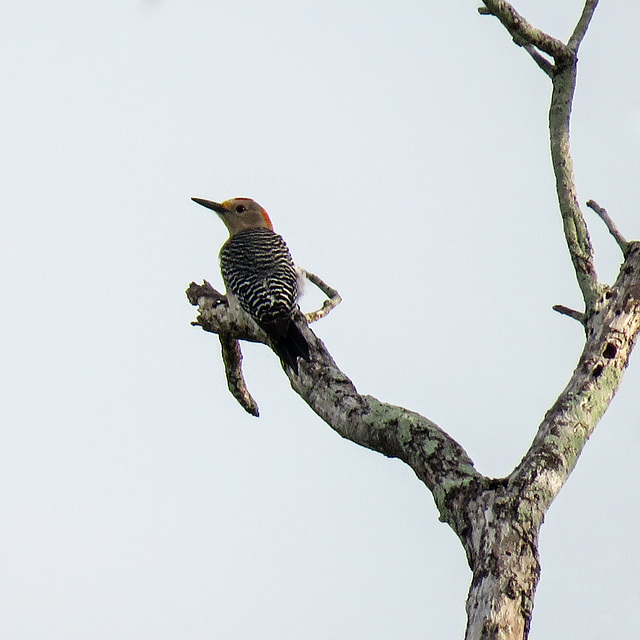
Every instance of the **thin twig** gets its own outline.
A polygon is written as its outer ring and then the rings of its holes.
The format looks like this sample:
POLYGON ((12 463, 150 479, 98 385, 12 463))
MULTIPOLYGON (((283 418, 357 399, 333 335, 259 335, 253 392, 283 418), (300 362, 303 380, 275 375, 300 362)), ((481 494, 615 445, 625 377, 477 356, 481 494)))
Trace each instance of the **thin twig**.
POLYGON ((219 337, 227 382, 229 390, 233 396, 244 409, 250 414, 259 418, 259 411, 258 406, 248 390, 243 374, 241 365, 243 357, 238 340, 234 339, 228 334, 219 333, 219 337))
POLYGON ((626 257, 629 247, 629 243, 618 229, 616 225, 605 209, 599 206, 594 200, 591 199, 585 204, 590 208, 599 216, 606 226, 610 233, 616 241, 622 252, 626 257))
POLYGON ((324 293, 327 297, 322 306, 319 310, 303 314, 308 324, 314 322, 325 316, 340 303, 342 299, 337 290, 333 289, 316 275, 305 270, 301 269, 304 276, 324 293))
POLYGON ((555 311, 559 313, 570 317, 578 321, 584 325, 585 321, 585 315, 581 312, 570 308, 563 305, 555 305, 551 308, 555 311))
POLYGON ((598 4, 598 0, 586 0, 581 16, 575 28, 573 33, 569 39, 568 44, 569 49, 576 53, 586 33, 596 7, 598 4))
POLYGON ((546 73, 549 77, 553 77, 553 75, 555 68, 553 64, 538 51, 534 45, 528 44, 524 44, 523 47, 530 55, 535 62, 542 71, 546 73))

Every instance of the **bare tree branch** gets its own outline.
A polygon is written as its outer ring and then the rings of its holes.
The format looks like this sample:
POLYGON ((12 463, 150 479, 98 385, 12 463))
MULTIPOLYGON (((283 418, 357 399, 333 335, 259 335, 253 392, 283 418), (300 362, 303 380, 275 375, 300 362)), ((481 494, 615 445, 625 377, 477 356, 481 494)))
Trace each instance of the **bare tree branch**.
MULTIPOLYGON (((193 325, 218 334, 221 346, 221 351, 229 391, 242 407, 251 415, 259 417, 259 408, 247 387, 242 370, 242 354, 240 345, 234 331, 229 331, 225 328, 232 317, 228 309, 226 296, 217 291, 206 279, 202 285, 191 283, 186 293, 191 304, 200 307, 200 313, 193 325)), ((339 293, 328 285, 315 274, 302 270, 305 276, 328 296, 321 309, 304 315, 306 322, 314 322, 325 316, 342 301, 339 293)), ((265 334, 258 334, 253 338, 249 327, 236 323, 235 330, 242 326, 242 339, 267 343, 265 334)))
POLYGON ((239 341, 226 334, 220 333, 219 337, 227 382, 229 390, 233 396, 244 409, 250 414, 259 418, 259 409, 257 403, 251 395, 246 385, 241 366, 243 357, 239 343, 239 341))
MULTIPOLYGON (((457 519, 461 510, 455 508, 467 491, 474 493, 483 485, 484 477, 473 468, 473 462, 458 443, 430 420, 404 408, 383 403, 373 397, 359 394, 350 380, 336 365, 326 348, 308 326, 302 325, 301 330, 310 347, 311 362, 299 361, 298 375, 288 367, 284 368, 292 387, 327 424, 343 437, 386 456, 400 458, 412 467, 418 476, 432 490, 442 517, 457 530, 466 526, 457 519)), ((197 324, 206 331, 221 334, 232 339, 243 339, 267 344, 266 335, 258 329, 238 322, 225 304, 215 304, 213 299, 207 297, 201 285, 192 285, 188 291, 189 300, 198 306, 197 324)))
MULTIPOLYGON (((217 291, 206 279, 202 285, 198 285, 192 282, 186 291, 187 297, 192 305, 199 307, 199 314, 196 320, 192 325, 200 326, 206 331, 218 334, 221 346, 221 353, 224 365, 228 389, 241 406, 250 414, 259 417, 259 411, 258 406, 248 390, 242 371, 242 354, 238 339, 257 341, 247 327, 236 319, 229 311, 226 296, 217 291)), ((261 337, 266 341, 266 334, 261 337)))
POLYGON ((579 47, 586 33, 596 7, 598 4, 598 0, 587 0, 580 18, 575 28, 573 33, 568 42, 568 47, 575 53, 577 53, 579 47))
POLYGON ((573 469, 583 448, 618 389, 630 355, 640 331, 640 242, 634 242, 630 247, 615 284, 604 294, 599 311, 586 321, 587 340, 577 366, 567 386, 546 415, 529 450, 520 464, 509 477, 509 482, 518 488, 522 495, 533 498, 544 512, 556 496, 573 469))
POLYGON ((601 218, 607 227, 610 233, 616 241, 623 254, 626 255, 629 248, 629 242, 625 239, 605 209, 601 207, 594 200, 590 200, 585 204, 590 208, 601 218))
POLYGON ((552 162, 556 180, 556 188, 566 241, 585 304, 585 314, 594 313, 596 303, 602 293, 602 286, 598 280, 593 259, 593 251, 587 227, 578 201, 570 147, 570 118, 577 74, 577 57, 575 52, 586 31, 596 3, 588 0, 574 32, 575 49, 534 27, 518 14, 510 3, 499 0, 483 0, 489 12, 500 20, 519 46, 531 45, 553 57, 555 64, 550 68, 543 62, 544 58, 534 56, 531 50, 527 49, 541 69, 551 77, 553 86, 549 117, 552 162))
POLYGON ((321 290, 327 297, 320 310, 304 313, 307 323, 311 323, 317 321, 325 316, 342 301, 342 299, 337 290, 332 288, 316 275, 305 270, 301 270, 306 278, 321 290))
POLYGON ((527 43, 548 54, 554 58, 564 57, 570 54, 568 47, 560 40, 552 37, 529 23, 524 17, 519 14, 511 4, 502 0, 482 0, 487 10, 480 12, 485 15, 489 14, 495 16, 506 28, 520 47, 527 43))
POLYGON ((576 62, 574 58, 570 63, 559 68, 553 78, 553 88, 549 116, 552 162, 556 180, 556 188, 565 236, 577 279, 585 304, 585 313, 592 314, 602 289, 598 280, 593 259, 593 250, 588 231, 578 200, 572 159, 570 151, 570 117, 576 80, 576 62))
POLYGON ((555 311, 561 314, 566 315, 578 321, 582 324, 586 323, 585 322, 585 316, 583 313, 565 306, 563 305, 555 305, 551 308, 555 311))
POLYGON ((534 45, 528 43, 523 45, 523 48, 527 51, 538 66, 545 74, 552 78, 555 71, 554 65, 536 49, 534 45))

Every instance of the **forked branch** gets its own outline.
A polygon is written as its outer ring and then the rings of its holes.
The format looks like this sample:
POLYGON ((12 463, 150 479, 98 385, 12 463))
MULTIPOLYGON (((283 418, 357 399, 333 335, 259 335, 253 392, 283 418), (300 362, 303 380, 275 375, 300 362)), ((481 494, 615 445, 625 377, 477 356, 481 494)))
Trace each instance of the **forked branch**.
MULTIPOLYGON (((430 420, 404 408, 384 403, 370 396, 359 394, 350 380, 337 366, 325 346, 304 323, 300 328, 309 346, 310 362, 300 361, 297 375, 288 367, 284 368, 292 387, 323 420, 343 437, 388 457, 397 457, 408 463, 418 476, 432 491, 443 520, 448 522, 457 532, 467 527, 462 504, 484 487, 485 479, 473 467, 472 461, 458 443, 430 420)), ((210 332, 217 333, 232 341, 240 339, 267 343, 266 337, 260 329, 237 322, 220 296, 210 285, 196 285, 192 283, 187 292, 189 300, 198 307, 197 325, 210 332)), ((242 401, 241 394, 233 394, 248 412, 251 403, 242 401)))
MULTIPOLYGON (((189 301, 200 309, 199 316, 193 325, 218 334, 221 346, 221 352, 229 391, 242 407, 251 415, 259 417, 259 409, 246 384, 242 369, 242 353, 238 338, 268 344, 266 336, 259 328, 242 323, 241 318, 235 317, 230 313, 226 297, 205 280, 201 286, 192 282, 186 292, 189 301)), ((342 301, 339 293, 316 275, 303 270, 304 276, 328 296, 319 310, 304 314, 306 322, 311 323, 325 316, 342 301)))
MULTIPOLYGON (((492 479, 477 473, 469 456, 454 439, 428 419, 413 412, 358 393, 350 379, 336 365, 325 346, 304 322, 300 328, 310 349, 310 362, 300 362, 298 373, 284 367, 292 387, 333 430, 357 444, 406 462, 432 492, 442 520, 450 525, 463 543, 473 575, 468 599, 466 640, 527 640, 535 591, 539 575, 538 532, 546 511, 572 471, 585 444, 617 390, 640 331, 640 242, 628 242, 619 232, 604 209, 591 200, 588 204, 603 220, 625 255, 616 283, 609 289, 598 282, 593 262, 593 252, 584 217, 578 203, 569 143, 569 124, 576 79, 577 52, 598 1, 587 0, 579 20, 567 44, 538 30, 503 0, 484 0, 484 13, 496 16, 515 40, 553 80, 553 90, 549 118, 552 157, 557 193, 566 241, 585 304, 584 313, 558 304, 553 309, 582 323, 587 338, 580 360, 568 383, 539 426, 534 441, 518 466, 506 478, 492 479)), ((243 381, 238 339, 268 343, 260 328, 244 324, 230 312, 224 297, 205 282, 204 286, 192 284, 186 294, 199 311, 197 322, 204 330, 220 334, 230 390, 247 411, 258 410, 243 381)), ((323 316, 341 300, 338 293, 312 274, 305 275, 329 297, 321 309, 306 316, 309 322, 323 316)))
POLYGON ((556 180, 556 189, 565 237, 576 276, 585 304, 585 313, 587 317, 593 313, 603 288, 598 279, 593 258, 593 250, 584 217, 579 204, 570 149, 570 118, 577 74, 577 50, 585 34, 598 1, 587 0, 581 16, 567 45, 533 26, 516 11, 511 4, 502 0, 483 0, 486 8, 482 13, 494 15, 507 29, 516 43, 526 49, 540 68, 552 79, 553 89, 549 113, 549 122, 552 162, 556 180), (555 63, 551 63, 539 52, 543 52, 553 58, 555 63))

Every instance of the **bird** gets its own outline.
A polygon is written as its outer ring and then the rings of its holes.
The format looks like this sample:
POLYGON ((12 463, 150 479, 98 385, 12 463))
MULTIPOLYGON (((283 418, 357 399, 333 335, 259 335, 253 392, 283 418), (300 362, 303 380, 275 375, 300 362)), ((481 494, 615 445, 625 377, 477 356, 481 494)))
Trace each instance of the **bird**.
POLYGON ((216 212, 229 231, 229 237, 220 250, 219 259, 222 276, 226 287, 230 307, 234 313, 244 313, 266 333, 277 355, 297 374, 298 370, 298 358, 310 362, 310 352, 308 343, 297 324, 296 315, 298 308, 297 301, 302 292, 303 275, 294 264, 284 239, 274 231, 270 218, 264 208, 250 198, 233 198, 220 203, 193 197, 193 201, 216 212))

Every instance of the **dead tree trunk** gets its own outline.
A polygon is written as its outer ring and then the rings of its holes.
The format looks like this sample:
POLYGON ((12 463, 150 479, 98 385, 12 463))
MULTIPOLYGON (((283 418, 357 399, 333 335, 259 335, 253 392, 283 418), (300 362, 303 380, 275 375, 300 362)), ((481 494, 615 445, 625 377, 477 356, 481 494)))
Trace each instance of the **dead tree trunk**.
MULTIPOLYGON (((598 281, 588 231, 576 194, 569 143, 569 123, 577 70, 577 53, 598 0, 587 0, 571 39, 565 44, 533 27, 506 1, 485 0, 480 13, 497 17, 519 46, 525 49, 554 84, 549 115, 552 158, 565 237, 584 302, 584 312, 557 305, 554 309, 582 323, 586 337, 583 352, 567 385, 547 413, 522 461, 507 478, 495 479, 478 474, 465 450, 437 425, 421 415, 358 393, 349 378, 338 369, 323 343, 305 326, 304 332, 311 349, 311 363, 300 362, 298 375, 286 368, 292 387, 332 429, 355 443, 406 462, 431 491, 442 520, 451 526, 464 546, 473 576, 466 607, 468 618, 466 640, 524 640, 528 636, 536 586, 539 578, 538 535, 545 513, 571 473, 582 450, 619 387, 640 329, 640 242, 627 242, 601 207, 591 200, 587 204, 602 218, 621 249, 624 259, 616 282, 610 287, 598 281)), ((241 356, 236 340, 265 341, 264 335, 234 321, 222 296, 205 283, 205 287, 192 284, 187 292, 191 302, 199 307, 198 326, 220 335, 230 388, 245 409, 257 414, 257 407, 246 389, 240 368, 241 356)))

